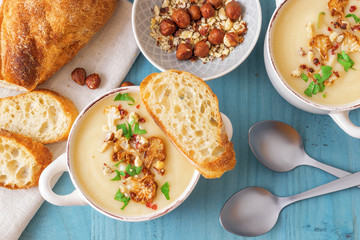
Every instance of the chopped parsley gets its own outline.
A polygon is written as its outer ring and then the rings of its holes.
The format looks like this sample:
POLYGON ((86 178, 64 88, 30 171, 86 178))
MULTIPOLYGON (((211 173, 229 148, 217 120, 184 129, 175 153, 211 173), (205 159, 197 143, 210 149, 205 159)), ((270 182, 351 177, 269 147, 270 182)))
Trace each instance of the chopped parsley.
POLYGON ((113 165, 116 167, 118 167, 120 163, 124 161, 126 159, 123 159, 119 161, 119 162, 113 165))
POLYGON ((135 123, 134 130, 134 134, 139 135, 145 134, 148 132, 144 129, 140 129, 139 127, 139 123, 135 123))
POLYGON ((128 103, 128 105, 134 105, 135 103, 134 97, 133 99, 128 93, 123 94, 119 93, 118 93, 114 99, 114 101, 131 101, 132 103, 133 104, 128 103))
POLYGON ((128 123, 127 122, 128 128, 124 122, 123 124, 117 125, 117 130, 122 129, 123 132, 122 133, 125 138, 130 139, 133 135, 131 125, 128 123))
POLYGON ((348 18, 349 17, 353 17, 353 18, 357 24, 358 23, 360 22, 360 18, 359 18, 354 14, 348 14, 344 17, 348 18))
POLYGON ((310 83, 308 87, 304 92, 307 96, 312 97, 312 95, 315 95, 320 92, 323 92, 325 88, 324 81, 330 78, 330 77, 332 73, 332 67, 328 66, 321 66, 322 77, 319 73, 315 74, 314 73, 314 78, 315 78, 317 82, 315 83, 314 81, 310 83))
POLYGON ((161 191, 164 195, 167 200, 170 200, 169 191, 169 183, 167 182, 161 187, 161 191))
POLYGON ((338 52, 337 57, 337 61, 343 66, 345 71, 346 71, 347 73, 350 68, 354 70, 356 70, 353 67, 354 63, 352 59, 344 52, 346 51, 342 51, 340 55, 338 52))
POLYGON ((321 15, 325 15, 325 12, 320 12, 318 18, 317 28, 319 29, 320 21, 320 17, 321 15))
POLYGON ((125 173, 122 171, 115 170, 116 174, 116 176, 112 179, 110 180, 113 181, 117 181, 121 180, 121 176, 125 176, 125 173))
POLYGON ((123 207, 120 209, 122 210, 126 209, 125 208, 128 204, 130 200, 130 197, 127 198, 123 193, 121 193, 120 189, 119 189, 116 194, 114 198, 116 200, 124 203, 123 207))
POLYGON ((308 76, 306 76, 303 72, 300 76, 302 80, 304 80, 306 83, 308 80, 308 76))
POLYGON ((133 176, 140 174, 140 173, 142 169, 142 167, 137 167, 133 165, 129 164, 126 168, 125 170, 128 175, 133 176))

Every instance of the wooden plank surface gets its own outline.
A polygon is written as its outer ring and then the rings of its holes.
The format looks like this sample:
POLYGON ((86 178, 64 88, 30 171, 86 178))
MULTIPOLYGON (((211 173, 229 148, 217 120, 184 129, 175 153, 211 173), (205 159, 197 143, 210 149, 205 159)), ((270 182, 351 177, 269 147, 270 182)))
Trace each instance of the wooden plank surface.
MULTIPOLYGON (((208 83, 219 99, 221 111, 231 118, 234 129, 233 140, 238 162, 235 169, 219 179, 209 180, 201 178, 190 197, 178 208, 162 218, 142 223, 125 223, 105 217, 89 207, 58 207, 45 202, 23 233, 20 239, 189 239, 244 239, 231 234, 222 229, 218 220, 220 210, 225 201, 236 191, 249 186, 261 186, 280 196, 291 195, 302 192, 335 179, 334 177, 317 169, 303 166, 287 173, 279 173, 271 171, 258 162, 252 154, 247 143, 247 132, 250 126, 256 122, 264 120, 279 120, 289 124, 298 130, 304 141, 306 150, 310 156, 323 162, 351 172, 360 171, 359 140, 351 138, 338 128, 329 116, 310 114, 297 109, 281 98, 272 86, 267 76, 263 61, 263 45, 267 24, 275 7, 274 0, 261 0, 263 15, 263 24, 259 41, 248 59, 232 73, 208 83)), ((255 239, 274 239, 278 240, 301 239, 360 239, 360 189, 353 188, 348 190, 296 203, 284 209, 275 228, 268 233, 255 239)), ((159 71, 140 55, 125 80, 138 84, 150 73, 159 71)), ((66 173, 55 187, 57 193, 70 193, 74 188, 66 173)), ((352 112, 351 118, 360 125, 360 110, 352 112)))

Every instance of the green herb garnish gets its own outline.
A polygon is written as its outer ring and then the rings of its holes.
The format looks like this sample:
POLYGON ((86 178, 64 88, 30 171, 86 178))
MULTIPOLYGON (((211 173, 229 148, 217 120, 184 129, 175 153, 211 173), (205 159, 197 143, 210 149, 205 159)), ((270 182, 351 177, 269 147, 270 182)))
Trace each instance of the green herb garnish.
POLYGON ((353 17, 353 18, 357 24, 358 23, 360 22, 360 18, 359 18, 354 14, 348 14, 344 17, 348 18, 349 17, 353 17))
POLYGON ((112 179, 110 180, 113 181, 117 181, 121 180, 121 176, 125 176, 126 174, 122 171, 115 170, 116 174, 116 176, 112 179))
POLYGON ((127 126, 128 124, 128 128, 124 122, 123 124, 117 125, 117 130, 122 129, 122 133, 125 138, 130 139, 133 135, 132 131, 131 126, 128 122, 127 126))
POLYGON ((317 27, 319 30, 320 17, 321 15, 325 15, 325 12, 320 12, 318 16, 318 20, 317 27))
POLYGON ((352 68, 354 64, 353 60, 349 57, 350 56, 346 54, 345 51, 342 51, 340 55, 338 52, 337 57, 337 61, 343 66, 345 71, 346 71, 347 73, 350 68, 354 70, 357 70, 353 68, 352 68))
POLYGON ((126 159, 123 159, 119 161, 119 162, 113 165, 116 167, 118 167, 120 163, 124 161, 126 159))
POLYGON ((308 80, 308 76, 306 76, 303 72, 300 76, 302 80, 304 80, 306 83, 308 80))
POLYGON ((122 210, 126 209, 125 208, 128 204, 130 200, 130 197, 127 198, 123 193, 121 193, 120 189, 119 189, 116 194, 114 198, 116 200, 124 203, 123 207, 120 209, 122 210))
POLYGON ((134 176, 139 174, 141 172, 142 168, 143 167, 137 167, 133 165, 129 164, 126 168, 125 170, 127 174, 131 175, 129 176, 134 176))
POLYGON ((139 127, 139 123, 135 123, 134 130, 134 134, 139 135, 145 134, 148 132, 144 129, 140 129, 139 127))
POLYGON ((134 105, 135 103, 134 97, 133 99, 128 93, 123 94, 119 93, 119 95, 118 93, 114 99, 114 101, 130 101, 133 103, 131 104, 129 103, 128 105, 134 105))
POLYGON ((324 97, 322 98, 326 98, 326 94, 321 95, 324 97))
POLYGON ((133 119, 130 123, 131 127, 134 123, 135 121, 135 118, 133 116, 132 119, 133 119))
POLYGON ((167 200, 170 200, 169 191, 169 184, 167 181, 161 188, 161 192, 163 193, 167 200))
POLYGON ((308 87, 304 92, 307 96, 312 97, 312 95, 316 95, 319 92, 323 92, 325 88, 324 81, 330 78, 330 77, 332 73, 332 67, 328 66, 321 66, 322 77, 319 73, 315 74, 314 73, 314 77, 317 81, 317 83, 314 82, 314 81, 310 83, 308 87))

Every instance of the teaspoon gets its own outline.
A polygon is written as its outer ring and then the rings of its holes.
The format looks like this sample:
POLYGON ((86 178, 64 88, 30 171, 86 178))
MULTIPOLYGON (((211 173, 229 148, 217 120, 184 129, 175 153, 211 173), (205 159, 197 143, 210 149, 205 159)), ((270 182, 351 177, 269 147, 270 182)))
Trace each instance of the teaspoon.
POLYGON ((322 163, 308 156, 305 151, 301 137, 295 129, 287 124, 277 121, 263 121, 253 125, 249 130, 248 137, 250 147, 256 158, 264 165, 274 171, 283 172, 289 171, 300 165, 306 165, 318 168, 340 178, 350 174, 351 173, 322 163))
POLYGON ((236 235, 252 237, 264 234, 272 229, 276 223, 280 212, 285 207, 295 202, 306 199, 353 187, 360 184, 360 172, 357 172, 318 187, 296 195, 287 197, 277 197, 267 190, 260 187, 249 187, 235 193, 224 205, 220 213, 220 222, 224 229, 236 235))

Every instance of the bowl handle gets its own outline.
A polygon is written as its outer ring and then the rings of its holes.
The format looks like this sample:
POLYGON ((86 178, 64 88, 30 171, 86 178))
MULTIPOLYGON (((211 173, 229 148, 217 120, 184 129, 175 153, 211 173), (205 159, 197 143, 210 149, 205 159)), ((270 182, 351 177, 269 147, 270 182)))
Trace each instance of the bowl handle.
POLYGON ((329 115, 337 124, 337 125, 349 135, 355 138, 360 138, 360 127, 353 124, 349 117, 349 112, 351 111, 346 111, 342 112, 338 112, 330 113, 329 115))
POLYGON ((277 9, 285 0, 275 0, 276 5, 277 9))
POLYGON ((59 195, 53 192, 52 189, 51 184, 53 177, 68 170, 66 162, 66 153, 64 153, 60 156, 48 166, 44 170, 41 175, 39 181, 39 189, 40 193, 44 199, 52 204, 62 206, 88 205, 82 198, 78 192, 78 190, 74 190, 72 193, 65 195, 59 195))

